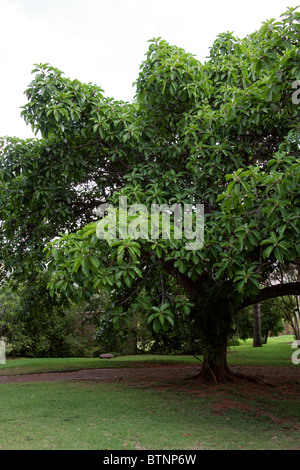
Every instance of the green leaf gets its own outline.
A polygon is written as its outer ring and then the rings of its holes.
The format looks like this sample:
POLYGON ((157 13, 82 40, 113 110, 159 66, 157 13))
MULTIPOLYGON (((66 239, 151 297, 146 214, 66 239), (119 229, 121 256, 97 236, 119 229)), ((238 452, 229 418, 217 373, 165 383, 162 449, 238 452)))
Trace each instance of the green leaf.
POLYGON ((73 272, 76 273, 81 265, 82 261, 82 258, 78 258, 75 262, 73 268, 73 272))
POLYGON ((274 247, 273 245, 268 247, 263 251, 263 258, 265 259, 271 256, 270 255, 272 252, 274 247))
POLYGON ((155 320, 154 318, 153 325, 153 329, 156 333, 160 331, 161 327, 161 325, 160 321, 156 318, 155 320))
POLYGON ((118 265, 122 264, 124 257, 125 250, 125 246, 124 245, 120 245, 117 250, 117 263, 118 265))
POLYGON ((98 269, 100 265, 100 261, 98 257, 94 255, 92 255, 89 259, 94 267, 97 269, 98 269))

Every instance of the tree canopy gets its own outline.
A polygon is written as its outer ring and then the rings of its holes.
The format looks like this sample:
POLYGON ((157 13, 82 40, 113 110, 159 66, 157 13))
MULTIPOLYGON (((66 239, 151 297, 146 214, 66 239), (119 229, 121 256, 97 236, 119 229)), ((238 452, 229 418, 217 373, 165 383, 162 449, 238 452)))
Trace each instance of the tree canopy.
MULTIPOLYGON (((106 97, 99 86, 65 78, 62 72, 48 64, 36 65, 34 78, 26 92, 28 101, 21 112, 25 120, 42 138, 25 140, 4 137, 1 142, 1 187, 0 191, 1 251, 4 271, 11 270, 17 277, 50 261, 52 270, 51 293, 60 292, 69 297, 88 297, 100 290, 105 290, 109 298, 108 307, 116 317, 126 316, 139 295, 146 296, 149 306, 149 319, 154 329, 166 331, 174 324, 174 312, 182 310, 189 312, 202 338, 209 367, 215 378, 219 371, 212 364, 222 364, 223 373, 226 368, 222 354, 234 313, 247 305, 280 295, 300 294, 300 282, 292 282, 263 287, 278 265, 299 265, 300 254, 299 233, 300 216, 299 193, 299 118, 298 89, 300 85, 300 13, 291 8, 278 20, 272 19, 263 23, 260 29, 241 40, 229 32, 221 33, 212 45, 207 61, 201 63, 191 54, 161 38, 151 40, 136 83, 136 96, 133 102, 116 101, 106 97), (154 205, 170 207, 204 207, 204 241, 200 248, 187 249, 188 236, 176 237, 176 220, 172 219, 168 236, 145 237, 142 230, 151 226, 150 208, 154 205), (110 216, 96 211, 104 203, 116 208, 115 217, 120 222, 122 215, 119 200, 126 200, 127 207, 135 206, 136 211, 128 212, 125 227, 135 227, 134 236, 124 236, 118 224, 114 239, 99 236, 99 230, 111 222, 110 216), (147 214, 141 212, 143 207, 149 208, 147 214)), ((190 211, 195 225, 196 211, 190 211)))

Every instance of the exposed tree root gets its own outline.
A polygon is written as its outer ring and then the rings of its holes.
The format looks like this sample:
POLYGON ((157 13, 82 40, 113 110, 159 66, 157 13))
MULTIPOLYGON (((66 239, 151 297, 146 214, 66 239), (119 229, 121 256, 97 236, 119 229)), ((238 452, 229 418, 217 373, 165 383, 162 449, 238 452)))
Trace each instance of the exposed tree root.
POLYGON ((192 384, 214 384, 233 383, 248 382, 263 385, 271 385, 262 379, 252 376, 246 375, 241 373, 233 372, 226 366, 222 372, 222 374, 216 374, 208 365, 202 367, 199 373, 192 377, 185 380, 192 384))
POLYGON ((211 384, 234 383, 248 382, 263 385, 272 385, 262 379, 257 377, 251 376, 237 372, 232 371, 227 364, 226 357, 224 358, 224 362, 219 364, 212 364, 207 358, 203 360, 203 359, 195 355, 194 357, 201 363, 201 368, 199 373, 194 376, 189 378, 188 381, 193 384, 211 384))

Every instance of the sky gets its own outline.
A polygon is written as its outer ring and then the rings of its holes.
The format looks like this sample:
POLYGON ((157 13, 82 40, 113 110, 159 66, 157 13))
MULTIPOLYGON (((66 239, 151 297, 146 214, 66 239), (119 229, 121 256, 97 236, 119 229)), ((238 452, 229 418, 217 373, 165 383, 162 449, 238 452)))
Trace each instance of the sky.
POLYGON ((20 115, 22 105, 26 103, 24 92, 33 78, 32 71, 35 63, 48 63, 64 72, 65 77, 99 85, 107 96, 120 100, 130 101, 134 98, 135 90, 132 83, 138 78, 139 69, 149 46, 148 40, 159 37, 195 55, 202 63, 206 60, 209 50, 218 34, 228 31, 241 38, 258 29, 263 22, 271 18, 277 18, 290 7, 294 7, 300 4, 300 0, 238 0, 216 0, 212 1, 190 0, 10 0, 0 0, 0 136, 16 136, 23 139, 34 137, 31 128, 25 124, 20 115))

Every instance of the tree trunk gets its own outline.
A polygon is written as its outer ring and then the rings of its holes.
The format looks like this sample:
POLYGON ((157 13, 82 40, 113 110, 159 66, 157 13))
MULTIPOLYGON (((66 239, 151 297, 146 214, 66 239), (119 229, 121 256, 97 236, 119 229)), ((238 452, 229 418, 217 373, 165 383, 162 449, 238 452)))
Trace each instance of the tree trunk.
POLYGON ((164 262, 164 267, 169 274, 173 276, 181 285, 194 306, 191 310, 190 316, 193 326, 194 334, 199 340, 202 349, 203 361, 203 365, 199 374, 192 379, 218 383, 242 378, 251 380, 253 379, 231 372, 227 365, 227 341, 230 334, 232 325, 233 314, 235 313, 236 306, 231 297, 232 291, 232 287, 231 283, 224 283, 221 287, 207 272, 204 272, 195 282, 177 270, 172 261, 164 262))
POLYGON ((232 332, 232 321, 233 309, 228 299, 222 298, 216 296, 214 297, 200 298, 196 304, 196 308, 193 310, 194 320, 194 327, 203 349, 203 362, 201 370, 193 380, 209 383, 213 383, 217 384, 227 382, 233 382, 243 380, 254 382, 259 382, 256 378, 247 376, 233 372, 227 365, 227 344, 229 336, 232 332))
POLYGON ((227 342, 229 334, 231 330, 232 318, 232 312, 228 300, 216 295, 212 296, 202 297, 195 299, 195 307, 192 313, 194 321, 193 325, 194 331, 199 339, 202 348, 203 362, 201 370, 195 378, 207 383, 220 383, 225 382, 231 379, 233 375, 227 365, 227 342))
POLYGON ((204 355, 203 364, 199 376, 206 383, 222 383, 228 381, 231 377, 231 373, 227 365, 227 340, 221 344, 219 348, 215 350, 213 356, 208 356, 204 355))
POLYGON ((261 321, 260 303, 258 303, 253 305, 253 347, 262 347, 261 323, 261 321))

